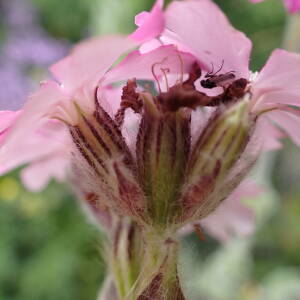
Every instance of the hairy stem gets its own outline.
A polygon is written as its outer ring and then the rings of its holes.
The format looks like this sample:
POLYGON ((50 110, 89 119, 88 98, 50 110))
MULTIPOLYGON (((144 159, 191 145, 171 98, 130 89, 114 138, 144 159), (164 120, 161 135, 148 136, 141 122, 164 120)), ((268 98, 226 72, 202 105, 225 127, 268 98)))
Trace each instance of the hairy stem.
POLYGON ((150 299, 163 300, 185 300, 181 289, 178 275, 177 264, 179 245, 178 241, 164 235, 162 236, 156 232, 147 232, 144 236, 144 253, 141 266, 141 271, 131 296, 127 299, 142 300, 150 299))
POLYGON ((185 300, 180 285, 177 267, 178 254, 179 248, 179 241, 173 238, 174 234, 165 230, 141 229, 137 224, 127 219, 120 218, 116 223, 112 231, 111 241, 106 250, 106 256, 108 261, 110 274, 109 278, 103 288, 102 292, 99 296, 99 299, 103 300, 110 297, 115 297, 115 300, 144 300, 148 299, 163 300, 185 300))

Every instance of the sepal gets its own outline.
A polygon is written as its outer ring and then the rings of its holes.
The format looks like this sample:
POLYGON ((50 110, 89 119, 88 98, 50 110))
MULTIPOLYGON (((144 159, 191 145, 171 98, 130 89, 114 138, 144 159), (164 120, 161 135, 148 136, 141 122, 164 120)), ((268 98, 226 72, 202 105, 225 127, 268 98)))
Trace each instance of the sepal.
POLYGON ((251 135, 254 122, 249 111, 249 98, 247 94, 243 99, 229 107, 220 107, 208 122, 194 146, 188 164, 188 169, 185 184, 182 191, 181 201, 183 209, 182 218, 181 222, 191 221, 190 220, 203 218, 213 211, 220 203, 224 199, 223 195, 212 199, 210 195, 214 194, 215 190, 219 188, 229 175, 233 167, 237 162, 243 153, 251 135))
POLYGON ((136 152, 139 175, 144 191, 147 196, 148 205, 147 210, 154 227, 166 227, 171 225, 180 208, 176 201, 180 194, 180 188, 183 181, 190 148, 190 110, 184 108, 175 112, 165 111, 161 110, 153 97, 147 94, 143 94, 144 111, 139 130, 137 141, 136 152))
POLYGON ((143 223, 145 220, 145 196, 138 182, 136 167, 131 154, 121 133, 117 125, 103 109, 101 106, 97 105, 93 114, 85 113, 79 106, 75 104, 78 115, 78 121, 76 125, 69 125, 69 130, 73 141, 76 146, 77 151, 74 152, 73 159, 73 164, 77 174, 82 177, 83 185, 83 189, 88 193, 92 193, 95 195, 100 206, 104 205, 110 208, 114 212, 123 216, 129 216, 138 222, 143 223))

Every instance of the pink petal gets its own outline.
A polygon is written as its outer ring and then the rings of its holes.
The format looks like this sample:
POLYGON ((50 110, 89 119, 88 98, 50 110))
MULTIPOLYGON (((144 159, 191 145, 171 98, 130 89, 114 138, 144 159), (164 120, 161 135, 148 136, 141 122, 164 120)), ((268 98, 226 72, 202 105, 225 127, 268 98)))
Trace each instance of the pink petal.
POLYGON ((267 113, 266 116, 278 126, 285 131, 288 136, 292 139, 294 143, 300 146, 300 111, 296 110, 288 109, 284 110, 275 110, 267 113))
POLYGON ((0 173, 3 173, 23 164, 36 160, 55 151, 58 147, 62 147, 62 143, 66 140, 65 126, 57 121, 49 121, 47 114, 52 110, 55 105, 65 97, 62 93, 58 85, 53 82, 47 82, 41 86, 40 90, 29 98, 29 99, 20 115, 12 125, 8 132, 4 142, 0 150, 0 173))
POLYGON ((22 111, 0 111, 0 143, 4 143, 3 142, 8 133, 10 128, 19 116, 21 112, 22 111))
POLYGON ((250 53, 252 45, 250 40, 241 32, 234 29, 229 22, 221 10, 211 0, 191 0, 189 1, 175 1, 171 3, 166 12, 166 30, 162 39, 165 37, 181 47, 188 48, 199 60, 207 70, 211 70, 211 64, 213 64, 215 70, 219 68, 224 60, 224 64, 222 68, 222 73, 234 71, 237 78, 248 78, 249 74, 248 67, 250 53))
POLYGON ((140 27, 141 26, 144 24, 148 17, 149 17, 150 13, 146 11, 144 11, 140 13, 135 16, 135 24, 140 27))
POLYGON ((113 85, 108 85, 98 90, 98 96, 99 102, 103 109, 109 114, 112 119, 114 119, 115 115, 120 107, 120 106, 122 91, 123 86, 114 87, 113 85))
POLYGON ((139 28, 134 31, 129 37, 136 42, 142 43, 152 39, 158 36, 163 31, 165 26, 165 22, 163 10, 163 0, 157 0, 150 13, 146 12, 141 13, 136 16, 135 21, 136 24, 139 28))
POLYGON ((283 132, 273 125, 267 117, 262 117, 258 119, 254 135, 251 139, 254 139, 253 143, 254 142, 262 146, 261 150, 264 151, 269 151, 281 149, 282 145, 280 141, 285 135, 283 132))
POLYGON ((141 120, 141 115, 136 113, 131 110, 127 110, 125 114, 125 117, 123 126, 122 130, 122 134, 125 139, 125 140, 131 151, 131 152, 135 154, 136 140, 139 129, 139 124, 141 120))
MULTIPOLYGON (((4 145, 1 149, 0 168, 0 174, 3 174, 15 168, 23 165, 29 163, 51 158, 59 153, 63 153, 68 154, 67 152, 69 148, 67 144, 68 139, 67 138, 68 136, 65 130, 64 125, 58 123, 59 127, 55 130, 53 129, 49 129, 49 123, 47 123, 38 131, 27 133, 25 138, 21 139, 21 138, 14 143, 11 142, 7 144, 5 142, 4 145)), ((47 173, 48 172, 45 168, 44 172, 47 173)))
POLYGON ((0 132, 4 131, 5 130, 13 124, 13 123, 17 118, 20 115, 21 111, 0 111, 0 132))
POLYGON ((249 235, 253 232, 254 228, 254 220, 255 218, 252 210, 244 205, 241 201, 242 198, 257 197, 263 190, 250 180, 246 180, 241 183, 235 191, 218 207, 216 211, 200 222, 201 225, 203 225, 207 232, 219 240, 224 242, 228 241, 231 237, 236 235, 241 236, 249 235))
POLYGON ((22 181, 26 188, 32 191, 37 192, 42 190, 49 182, 53 177, 61 183, 66 177, 66 173, 69 162, 68 158, 62 153, 56 152, 58 153, 53 153, 49 156, 41 160, 36 161, 31 164, 25 168, 21 172, 21 177, 22 181))
POLYGON ((191 55, 186 53, 180 53, 174 45, 162 46, 144 54, 140 53, 138 50, 130 53, 123 61, 106 74, 102 83, 103 84, 110 84, 110 83, 134 78, 143 79, 149 79, 154 80, 153 74, 151 69, 154 64, 157 64, 156 72, 158 77, 162 75, 161 68, 168 69, 168 73, 172 73, 179 74, 183 71, 184 72, 188 72, 196 59, 191 55), (184 65, 184 69, 181 71, 181 59, 184 65))
POLYGON ((147 42, 143 43, 139 49, 141 53, 146 53, 160 47, 161 45, 162 47, 162 43, 157 39, 152 39, 147 42))
POLYGON ((72 53, 68 56, 52 66, 50 69, 54 75, 64 86, 68 91, 72 92, 83 84, 86 80, 90 80, 95 77, 97 82, 109 68, 122 54, 135 46, 135 44, 127 38, 122 36, 108 36, 103 38, 96 38, 90 39, 74 47, 72 53))
POLYGON ((255 80, 252 87, 253 93, 252 99, 255 111, 263 110, 265 106, 271 103, 276 104, 287 104, 300 106, 300 54, 292 53, 277 48, 271 55, 266 64, 255 80))
POLYGON ((50 111, 61 101, 68 99, 66 95, 64 95, 60 87, 53 81, 49 81, 42 84, 39 90, 29 98, 23 109, 21 116, 17 119, 7 139, 7 144, 16 142, 27 138, 28 133, 33 132, 40 127, 40 124, 50 111))
POLYGON ((252 112, 256 113, 257 112, 263 111, 269 108, 274 107, 279 107, 283 104, 285 105, 289 105, 300 106, 300 89, 296 88, 291 90, 286 89, 276 90, 276 86, 273 92, 272 90, 263 92, 262 90, 258 90, 256 91, 262 95, 257 98, 256 92, 254 92, 252 100, 253 102, 252 112))
POLYGON ((292 14, 296 13, 300 11, 300 0, 284 0, 284 3, 287 10, 290 14, 292 14))

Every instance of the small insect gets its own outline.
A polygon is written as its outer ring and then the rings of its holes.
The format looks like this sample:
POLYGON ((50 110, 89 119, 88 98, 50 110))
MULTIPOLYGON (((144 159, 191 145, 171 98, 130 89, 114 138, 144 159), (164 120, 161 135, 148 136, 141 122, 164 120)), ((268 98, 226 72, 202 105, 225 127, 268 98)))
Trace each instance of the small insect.
POLYGON ((235 78, 234 71, 230 71, 226 73, 217 75, 221 70, 222 69, 224 64, 224 60, 223 60, 220 68, 215 72, 214 71, 214 67, 212 63, 212 70, 205 75, 204 78, 208 78, 200 81, 201 86, 204 88, 211 89, 220 86, 222 86, 222 83, 224 83, 235 78))
POLYGON ((223 93, 219 95, 211 97, 208 97, 211 99, 207 102, 206 106, 217 106, 221 104, 222 103, 228 103, 234 101, 235 101, 240 98, 243 97, 246 92, 247 85, 249 81, 243 78, 241 78, 236 80, 231 83, 225 88, 223 93))

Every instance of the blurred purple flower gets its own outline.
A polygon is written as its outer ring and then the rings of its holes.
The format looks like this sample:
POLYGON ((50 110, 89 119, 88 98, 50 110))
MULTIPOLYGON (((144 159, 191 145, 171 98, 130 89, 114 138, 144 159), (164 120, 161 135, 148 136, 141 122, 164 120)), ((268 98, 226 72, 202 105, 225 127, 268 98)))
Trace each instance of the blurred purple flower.
POLYGON ((9 1, 5 0, 1 0, 0 3, 2 9, 4 13, 3 15, 5 20, 6 25, 11 29, 13 30, 14 29, 18 30, 23 29, 24 31, 33 24, 36 23, 36 13, 33 6, 29 4, 26 0, 21 1, 17 0, 11 0, 9 1))
POLYGON ((0 110, 17 110, 23 103, 26 98, 25 97, 28 92, 30 88, 30 84, 24 75, 21 71, 15 64, 10 63, 6 63, 2 64, 0 61, 0 91, 1 89, 0 98, 0 110))
POLYGON ((40 67, 45 67, 57 60, 58 57, 62 57, 66 51, 66 47, 60 42, 52 38, 50 38, 40 34, 36 35, 32 34, 28 34, 28 36, 11 36, 10 35, 3 48, 4 55, 10 60, 15 63, 23 65, 36 65, 40 67))
POLYGON ((55 61, 65 55, 68 47, 66 42, 56 40, 50 37, 40 26, 37 19, 36 12, 33 6, 25 0, 21 1, 17 0, 4 1, 0 0, 0 6, 4 16, 2 20, 5 32, 5 38, 0 49, 0 86, 1 90, 0 99, 0 110, 4 107, 7 109, 16 110, 22 106, 28 93, 36 87, 38 81, 30 77, 30 71, 38 70, 42 73, 46 72, 47 67, 55 61))

